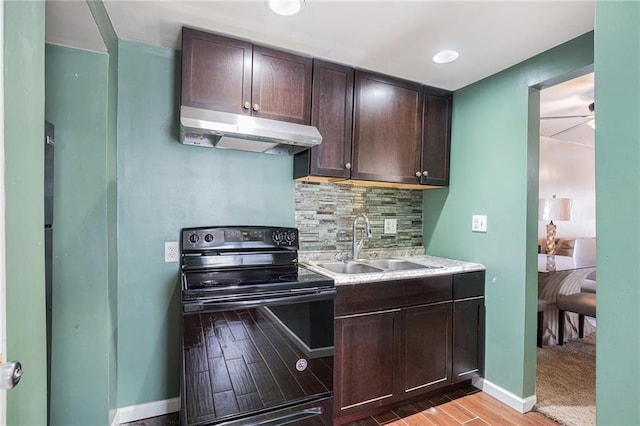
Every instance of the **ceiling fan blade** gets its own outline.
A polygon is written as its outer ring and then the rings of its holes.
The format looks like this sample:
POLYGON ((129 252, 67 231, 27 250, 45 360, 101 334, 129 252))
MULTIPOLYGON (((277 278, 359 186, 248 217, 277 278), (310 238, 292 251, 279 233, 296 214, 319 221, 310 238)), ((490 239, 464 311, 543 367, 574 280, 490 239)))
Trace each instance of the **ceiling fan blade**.
POLYGON ((553 134, 548 137, 552 138, 556 136, 567 132, 580 126, 587 124, 590 120, 588 120, 572 126, 571 126, 563 130, 553 134))
POLYGON ((540 117, 541 120, 556 119, 561 119, 580 118, 593 118, 593 114, 590 114, 586 115, 574 115, 560 116, 540 117))

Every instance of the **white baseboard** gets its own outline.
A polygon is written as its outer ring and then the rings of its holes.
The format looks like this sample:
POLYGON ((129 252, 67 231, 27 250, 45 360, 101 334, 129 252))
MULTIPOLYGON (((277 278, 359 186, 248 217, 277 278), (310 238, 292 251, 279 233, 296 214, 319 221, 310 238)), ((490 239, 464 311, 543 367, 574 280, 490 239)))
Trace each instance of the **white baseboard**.
POLYGON ((480 389, 484 392, 520 412, 521 413, 525 413, 531 411, 536 402, 536 395, 529 396, 523 399, 483 378, 472 379, 472 385, 480 389))
POLYGON ((180 410, 180 398, 173 398, 166 400, 156 401, 148 403, 123 407, 119 408, 110 426, 117 426, 122 423, 126 423, 176 412, 180 410))
MULTIPOLYGON (((176 412, 180 410, 180 398, 174 398, 166 400, 156 401, 148 403, 118 408, 110 426, 118 426, 123 423, 126 423, 176 412)), ((533 395, 523 399, 483 378, 472 379, 472 385, 478 388, 521 413, 525 413, 531 411, 536 402, 536 397, 533 395)))
POLYGON ((115 414, 110 424, 110 426, 119 426, 121 422, 120 423, 120 418, 117 408, 115 411, 115 414))

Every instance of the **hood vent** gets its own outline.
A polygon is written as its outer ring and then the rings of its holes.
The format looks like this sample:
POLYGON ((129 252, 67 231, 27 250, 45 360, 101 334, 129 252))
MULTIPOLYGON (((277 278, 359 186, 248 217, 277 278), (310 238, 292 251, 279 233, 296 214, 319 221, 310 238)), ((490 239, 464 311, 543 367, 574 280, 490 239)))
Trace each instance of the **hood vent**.
POLYGON ((280 155, 292 155, 321 143, 322 137, 316 127, 223 112, 202 109, 186 106, 181 106, 181 142, 186 144, 280 155))

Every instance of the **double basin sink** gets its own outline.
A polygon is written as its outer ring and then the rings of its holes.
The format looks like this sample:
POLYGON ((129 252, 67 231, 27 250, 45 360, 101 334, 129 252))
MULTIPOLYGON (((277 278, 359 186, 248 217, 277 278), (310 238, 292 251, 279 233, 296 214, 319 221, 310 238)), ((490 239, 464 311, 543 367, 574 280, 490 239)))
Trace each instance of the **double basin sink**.
POLYGON ((340 262, 328 262, 316 264, 317 266, 332 272, 342 274, 354 274, 375 273, 395 271, 434 269, 442 268, 439 266, 424 265, 399 259, 372 259, 370 260, 356 260, 340 262))

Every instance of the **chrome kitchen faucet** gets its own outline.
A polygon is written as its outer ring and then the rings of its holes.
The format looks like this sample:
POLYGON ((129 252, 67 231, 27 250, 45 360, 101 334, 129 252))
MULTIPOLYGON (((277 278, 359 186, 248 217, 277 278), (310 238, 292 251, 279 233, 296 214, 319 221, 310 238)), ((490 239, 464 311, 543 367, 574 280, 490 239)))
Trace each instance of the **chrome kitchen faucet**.
POLYGON ((352 229, 353 234, 352 257, 353 260, 358 260, 359 254, 363 246, 364 238, 364 234, 362 231, 360 235, 360 239, 356 244, 356 226, 359 219, 364 219, 365 225, 365 231, 367 235, 367 238, 372 238, 372 233, 368 217, 365 214, 359 213, 353 218, 352 229))

